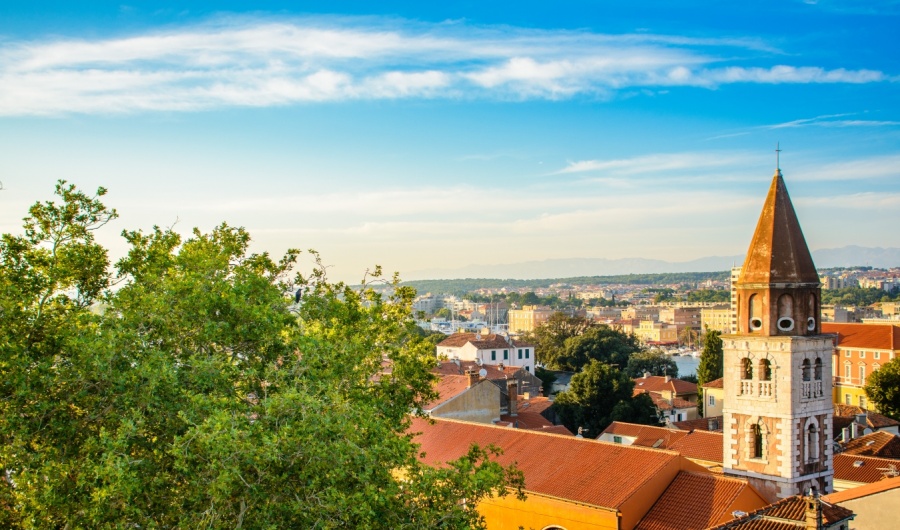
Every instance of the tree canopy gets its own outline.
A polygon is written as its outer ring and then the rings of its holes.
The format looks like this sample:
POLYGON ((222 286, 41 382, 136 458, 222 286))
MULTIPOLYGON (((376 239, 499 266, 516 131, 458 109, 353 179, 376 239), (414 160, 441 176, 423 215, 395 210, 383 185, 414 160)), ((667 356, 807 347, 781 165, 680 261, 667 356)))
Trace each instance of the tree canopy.
POLYGON ((595 360, 617 366, 620 370, 625 368, 631 355, 642 350, 636 338, 617 329, 604 325, 597 325, 589 328, 582 333, 565 340, 562 350, 553 363, 559 370, 578 371, 590 361, 595 360))
POLYGON ((321 263, 306 275, 293 272, 299 251, 290 250, 280 259, 248 252, 250 237, 245 230, 222 224, 207 234, 197 230, 186 239, 171 230, 128 231, 123 234, 131 248, 110 277, 106 250, 94 240, 93 233, 117 215, 100 201, 106 190, 90 196, 61 181, 56 188, 59 202, 37 203, 30 209, 23 236, 2 235, 0 251, 0 466, 7 474, 0 484, 0 526, 30 528, 433 528, 471 528, 484 524, 474 508, 480 498, 521 488, 521 474, 492 462, 493 449, 472 447, 467 455, 439 470, 422 465, 408 435, 410 414, 432 397, 433 351, 413 330, 409 309, 414 292, 394 278, 387 294, 379 294, 365 282, 358 288, 328 281, 321 263), (298 305, 290 294, 300 288, 303 294, 298 305), (383 363, 391 364, 389 375, 382 374, 383 363))
POLYGON ((646 424, 656 424, 658 420, 652 401, 647 395, 639 395, 634 401, 632 397, 634 382, 625 372, 592 358, 580 372, 572 377, 568 391, 559 393, 554 403, 555 408, 562 423, 573 432, 577 432, 579 428, 586 428, 590 437, 597 437, 612 421, 625 421, 646 424))
POLYGON ((659 350, 643 350, 631 354, 626 364, 625 371, 631 378, 641 377, 645 372, 649 372, 652 376, 663 376, 668 375, 674 378, 678 378, 678 365, 671 357, 659 350))
POLYGON ((874 403, 881 414, 900 420, 900 357, 891 360, 869 375, 864 389, 869 400, 874 403))
POLYGON ((704 346, 701 352, 701 359, 697 371, 697 378, 698 390, 701 398, 698 402, 699 411, 702 415, 704 401, 702 398, 703 394, 703 385, 709 382, 723 377, 724 373, 724 361, 723 344, 720 331, 707 329, 703 339, 704 346))

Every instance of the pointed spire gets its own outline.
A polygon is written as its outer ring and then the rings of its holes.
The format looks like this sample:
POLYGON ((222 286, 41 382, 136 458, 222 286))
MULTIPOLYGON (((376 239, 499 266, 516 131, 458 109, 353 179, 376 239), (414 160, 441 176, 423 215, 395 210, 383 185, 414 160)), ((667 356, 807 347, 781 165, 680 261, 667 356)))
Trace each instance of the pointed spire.
POLYGON ((819 284, 819 278, 785 185, 780 169, 776 170, 737 284, 819 284))

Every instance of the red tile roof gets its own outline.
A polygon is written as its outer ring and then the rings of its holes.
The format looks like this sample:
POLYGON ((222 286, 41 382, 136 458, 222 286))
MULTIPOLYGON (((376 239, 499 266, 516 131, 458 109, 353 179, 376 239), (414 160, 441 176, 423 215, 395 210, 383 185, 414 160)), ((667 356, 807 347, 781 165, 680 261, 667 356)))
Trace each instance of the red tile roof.
POLYGON ((687 432, 659 427, 613 421, 601 434, 609 434, 632 437, 636 438, 632 445, 646 447, 654 447, 663 449, 667 449, 675 442, 688 434, 687 432))
POLYGON ((432 372, 441 375, 463 375, 468 369, 478 373, 483 368, 487 373, 486 378, 492 380, 511 378, 519 371, 525 369, 522 367, 516 367, 497 364, 484 364, 480 365, 473 361, 468 361, 460 360, 458 364, 454 361, 448 361, 440 362, 436 368, 432 369, 432 372))
POLYGON ((822 498, 832 504, 838 504, 843 502, 857 499, 895 489, 900 488, 900 477, 888 478, 872 483, 863 485, 827 495, 822 498))
MULTIPOLYGON (((646 392, 649 394, 655 406, 660 410, 666 411, 674 409, 683 409, 696 408, 698 404, 676 397, 670 400, 665 398, 658 392, 646 392)), ((635 395, 645 392, 637 391, 635 395)))
POLYGON ((854 419, 858 414, 866 414, 866 425, 874 430, 886 428, 887 427, 900 426, 900 422, 891 418, 875 412, 865 410, 860 407, 852 405, 835 404, 835 409, 834 416, 854 419))
POLYGON ((823 323, 821 325, 823 333, 838 334, 838 347, 848 347, 887 350, 900 350, 900 326, 891 324, 843 323, 823 323))
POLYGON ((714 417, 701 418, 677 422, 673 422, 673 425, 679 429, 688 431, 699 430, 709 431, 709 422, 714 420, 716 428, 711 431, 716 432, 722 432, 723 422, 723 416, 712 416, 714 417))
POLYGON ((437 346, 442 347, 462 347, 471 342, 478 350, 491 349, 498 349, 518 347, 533 346, 524 342, 511 339, 509 341, 501 335, 495 334, 479 334, 460 332, 449 336, 448 338, 440 342, 437 346))
POLYGON ((674 378, 669 378, 667 382, 665 376, 647 376, 647 377, 634 378, 636 394, 639 390, 652 392, 673 391, 677 396, 688 395, 697 395, 697 385, 693 383, 674 378))
POLYGON ((839 480, 864 483, 877 482, 889 476, 892 468, 900 472, 900 461, 892 459, 868 456, 852 455, 841 453, 834 456, 834 479, 839 480))
POLYGON ((841 444, 843 450, 841 454, 875 456, 886 458, 900 459, 900 436, 895 435, 885 431, 878 431, 862 436, 841 444))
POLYGON ((717 524, 724 517, 728 515, 728 511, 740 494, 749 487, 745 481, 720 475, 704 474, 683 471, 679 473, 634 530, 701 530, 717 524))
POLYGON ((600 507, 617 508, 661 471, 681 457, 677 453, 596 442, 592 440, 533 431, 438 419, 432 422, 414 417, 410 432, 417 433, 413 439, 424 453, 422 460, 429 465, 443 465, 464 455, 472 442, 484 446, 494 444, 504 451, 496 460, 503 465, 515 464, 524 473, 526 491, 600 507))
POLYGON ((468 376, 462 375, 446 375, 438 378, 435 384, 435 389, 439 396, 424 406, 424 410, 431 410, 443 403, 459 395, 467 390, 469 386, 469 380, 468 376))
POLYGON ((720 389, 724 388, 724 378, 721 378, 708 382, 703 385, 704 388, 715 388, 720 389))
MULTIPOLYGON (((760 509, 740 518, 708 530, 738 529, 743 530, 795 530, 799 528, 806 528, 805 517, 807 498, 799 495, 786 498, 760 509)), ((843 507, 824 502, 820 499, 822 508, 823 522, 828 526, 853 517, 853 512, 843 507)))
POLYGON ((723 463, 723 434, 720 432, 713 432, 698 430, 689 433, 685 436, 670 445, 669 449, 677 451, 686 457, 693 459, 702 460, 710 462, 723 463))

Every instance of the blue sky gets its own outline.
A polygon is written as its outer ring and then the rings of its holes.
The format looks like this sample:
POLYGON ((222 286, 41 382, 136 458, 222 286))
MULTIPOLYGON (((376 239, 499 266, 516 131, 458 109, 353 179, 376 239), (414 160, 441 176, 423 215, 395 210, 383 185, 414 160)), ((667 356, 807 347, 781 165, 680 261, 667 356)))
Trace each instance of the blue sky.
POLYGON ((900 246, 900 36, 900 2, 823 1, 738 2, 534 2, 330 2, 182 2, 23 2, 0 10, 0 230, 17 232, 28 204, 48 196, 59 177, 87 188, 108 187, 108 202, 123 214, 100 238, 118 255, 125 251, 120 230, 168 225, 186 233, 194 226, 207 230, 222 221, 250 229, 257 249, 280 254, 287 246, 320 250, 332 278, 357 282, 367 267, 379 264, 412 280, 425 270, 570 257, 645 257, 675 261, 744 253, 775 166, 774 145, 781 143, 781 166, 810 247, 900 246))

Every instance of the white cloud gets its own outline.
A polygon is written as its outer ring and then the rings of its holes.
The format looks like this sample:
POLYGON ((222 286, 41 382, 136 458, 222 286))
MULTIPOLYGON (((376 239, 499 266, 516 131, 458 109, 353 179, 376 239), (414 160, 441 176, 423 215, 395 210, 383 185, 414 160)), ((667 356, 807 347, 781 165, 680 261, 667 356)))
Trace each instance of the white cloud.
POLYGON ((231 106, 265 106, 350 99, 415 98, 566 98, 578 95, 608 96, 621 89, 678 86, 713 87, 729 83, 864 83, 889 81, 888 75, 875 70, 781 65, 750 68, 726 65, 746 51, 780 53, 757 39, 699 39, 677 36, 640 34, 606 35, 587 32, 474 27, 462 24, 432 25, 390 20, 321 18, 284 20, 224 19, 208 24, 119 38, 76 39, 6 42, 0 54, 0 115, 131 112, 157 110, 192 110, 231 106))
POLYGON ((599 160, 588 160, 571 162, 564 168, 553 174, 563 174, 591 172, 601 172, 614 175, 632 175, 691 170, 691 171, 703 168, 731 168, 754 162, 749 154, 730 152, 701 152, 697 153, 658 153, 623 159, 599 160))

